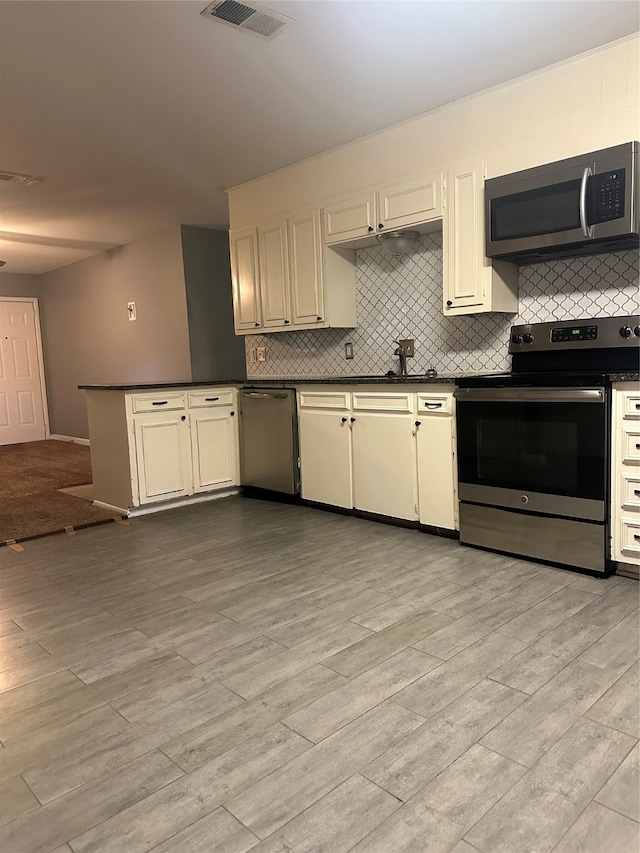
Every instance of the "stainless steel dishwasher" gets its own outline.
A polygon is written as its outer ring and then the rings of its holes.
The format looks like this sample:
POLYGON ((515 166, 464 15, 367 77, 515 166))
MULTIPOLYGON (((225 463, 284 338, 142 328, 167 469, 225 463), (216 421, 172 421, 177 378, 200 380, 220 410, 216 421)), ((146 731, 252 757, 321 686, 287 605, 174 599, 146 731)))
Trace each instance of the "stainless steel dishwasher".
POLYGON ((244 388, 240 390, 241 436, 241 469, 243 485, 282 493, 295 494, 299 493, 299 466, 296 394, 294 389, 268 388, 244 388))

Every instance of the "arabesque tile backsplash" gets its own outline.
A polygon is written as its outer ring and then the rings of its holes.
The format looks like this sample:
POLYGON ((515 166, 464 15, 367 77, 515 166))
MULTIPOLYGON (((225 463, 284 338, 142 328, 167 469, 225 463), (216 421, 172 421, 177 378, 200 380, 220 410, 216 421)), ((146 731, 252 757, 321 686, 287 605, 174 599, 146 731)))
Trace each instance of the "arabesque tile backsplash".
POLYGON ((247 378, 275 378, 353 375, 379 375, 398 367, 394 341, 400 337, 415 339, 415 357, 409 360, 409 373, 422 374, 432 365, 441 374, 468 372, 493 372, 508 370, 510 363, 507 353, 509 327, 515 323, 633 314, 640 312, 638 250, 632 250, 587 257, 552 261, 521 267, 519 274, 519 314, 483 314, 446 318, 442 314, 442 233, 421 236, 416 253, 398 258, 389 257, 379 246, 358 250, 356 254, 357 328, 301 331, 246 337, 247 378), (257 363, 250 361, 251 348, 266 346, 267 362, 257 363), (353 343, 354 358, 346 361, 343 350, 346 342, 353 343))

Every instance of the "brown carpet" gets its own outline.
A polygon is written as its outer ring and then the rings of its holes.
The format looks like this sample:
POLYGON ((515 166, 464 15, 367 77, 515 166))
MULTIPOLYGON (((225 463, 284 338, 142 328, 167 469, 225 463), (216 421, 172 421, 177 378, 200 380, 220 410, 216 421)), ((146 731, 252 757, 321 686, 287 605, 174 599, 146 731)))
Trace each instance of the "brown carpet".
POLYGON ((18 541, 61 531, 70 526, 76 528, 104 522, 113 518, 114 513, 93 506, 89 501, 67 494, 61 494, 57 489, 89 484, 92 478, 89 447, 77 444, 53 440, 42 441, 0 446, 0 544, 10 540, 18 541))

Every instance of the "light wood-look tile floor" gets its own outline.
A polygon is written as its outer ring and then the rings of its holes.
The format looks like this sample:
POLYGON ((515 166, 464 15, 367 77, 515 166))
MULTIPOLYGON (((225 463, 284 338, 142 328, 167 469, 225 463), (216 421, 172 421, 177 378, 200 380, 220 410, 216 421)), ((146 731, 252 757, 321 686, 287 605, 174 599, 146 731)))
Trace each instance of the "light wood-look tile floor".
POLYGON ((636 853, 638 846, 638 583, 618 576, 604 580, 471 549, 432 535, 304 508, 235 498, 139 518, 128 527, 114 524, 26 543, 23 554, 0 549, 0 687, 0 852, 5 853, 242 853, 246 851, 398 851, 483 853, 636 853))

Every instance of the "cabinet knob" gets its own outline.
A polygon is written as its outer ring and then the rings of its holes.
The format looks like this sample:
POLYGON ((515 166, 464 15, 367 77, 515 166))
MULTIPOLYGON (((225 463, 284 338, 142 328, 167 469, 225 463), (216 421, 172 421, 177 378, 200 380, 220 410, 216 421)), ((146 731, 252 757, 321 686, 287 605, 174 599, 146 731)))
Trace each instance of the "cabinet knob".
POLYGON ((379 229, 383 229, 384 228, 384 224, 383 223, 379 223, 378 226, 379 229))
POLYGON ((260 325, 260 323, 259 322, 255 322, 254 325, 255 327, 259 327, 260 325))
POLYGON ((451 300, 447 300, 446 304, 449 308, 450 307, 454 304, 453 303, 451 300))
POLYGON ((373 226, 369 226, 368 229, 369 232, 373 232, 374 230, 373 226))
POLYGON ((185 421, 186 419, 186 415, 182 415, 184 416, 181 416, 181 421, 185 421))
POLYGON ((342 423, 346 423, 348 419, 347 417, 342 417, 341 420, 342 423))
POLYGON ((415 421, 415 426, 418 427, 422 424, 421 423, 420 421, 415 421))
POLYGON ((353 423, 357 420, 356 419, 355 417, 351 417, 350 420, 351 423, 353 423))
POLYGON ((322 321, 323 317, 322 319, 322 316, 317 316, 317 321, 322 321))
POLYGON ((235 412, 233 411, 232 412, 231 410, 230 415, 232 418, 235 414, 235 412))
POLYGON ((286 319, 285 318, 284 323, 285 325, 290 324, 290 320, 286 319))

